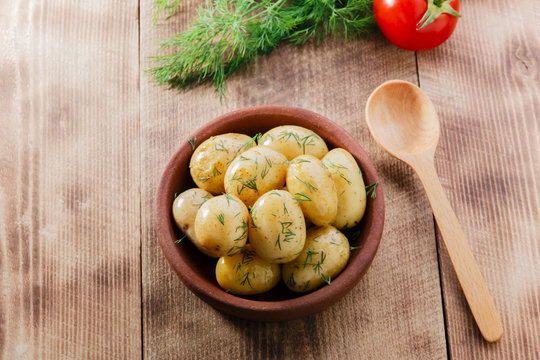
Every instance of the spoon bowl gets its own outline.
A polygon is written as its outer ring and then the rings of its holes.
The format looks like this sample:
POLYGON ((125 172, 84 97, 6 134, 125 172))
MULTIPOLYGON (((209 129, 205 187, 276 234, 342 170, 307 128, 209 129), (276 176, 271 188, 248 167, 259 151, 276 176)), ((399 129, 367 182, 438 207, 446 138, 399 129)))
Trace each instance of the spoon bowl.
POLYGON ((440 130, 438 116, 432 103, 423 91, 411 83, 404 81, 395 80, 384 83, 374 90, 367 101, 366 110, 366 118, 369 129, 377 142, 390 153, 394 156, 401 159, 403 156, 415 154, 435 148, 438 142, 440 130))
POLYGON ((384 83, 374 90, 366 103, 366 119, 368 127, 375 139, 388 153, 410 165, 415 171, 423 184, 445 245, 459 281, 472 313, 484 338, 490 342, 499 341, 503 332, 502 323, 468 243, 466 237, 438 179, 434 164, 434 155, 440 132, 439 120, 433 104, 421 89, 409 82, 395 80, 384 83))

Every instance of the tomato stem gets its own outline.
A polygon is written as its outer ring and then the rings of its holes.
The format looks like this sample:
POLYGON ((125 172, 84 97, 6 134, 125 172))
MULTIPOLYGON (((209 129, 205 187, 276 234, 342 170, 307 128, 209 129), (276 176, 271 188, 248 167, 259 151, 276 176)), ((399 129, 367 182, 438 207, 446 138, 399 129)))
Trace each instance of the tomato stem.
POLYGON ((457 17, 461 17, 461 15, 454 9, 449 4, 454 0, 427 0, 428 2, 427 9, 420 21, 417 24, 417 30, 421 30, 428 25, 438 18, 442 14, 448 14, 457 17))

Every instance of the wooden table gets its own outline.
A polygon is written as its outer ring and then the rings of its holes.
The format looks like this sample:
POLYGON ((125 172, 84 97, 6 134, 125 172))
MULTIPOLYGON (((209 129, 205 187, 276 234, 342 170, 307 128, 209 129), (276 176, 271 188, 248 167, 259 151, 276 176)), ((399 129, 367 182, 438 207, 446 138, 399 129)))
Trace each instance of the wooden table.
POLYGON ((399 50, 378 34, 351 43, 331 39, 318 48, 283 46, 228 82, 226 97, 222 104, 209 86, 178 94, 153 85, 145 72, 152 64, 148 57, 157 53, 156 40, 185 29, 201 1, 185 0, 176 17, 152 26, 152 0, 32 1, 0 1, 0 359, 78 359, 82 358, 299 359, 539 359, 540 355, 540 11, 539 1, 462 1, 462 17, 451 40, 433 51, 416 53, 399 50), (375 162, 386 194, 386 223, 380 249, 368 273, 351 293, 323 313, 287 323, 259 323, 240 320, 217 312, 188 291, 169 268, 156 240, 153 213, 154 195, 161 172, 175 149, 199 126, 228 111, 257 104, 286 104, 314 110, 342 125, 356 137, 375 162), (492 345, 484 342, 473 320, 435 226, 427 199, 416 176, 409 168, 382 152, 367 132, 363 111, 368 94, 381 82, 396 78, 418 83, 434 102, 442 122, 442 135, 435 162, 445 190, 456 211, 503 320, 505 332, 501 341, 492 345))

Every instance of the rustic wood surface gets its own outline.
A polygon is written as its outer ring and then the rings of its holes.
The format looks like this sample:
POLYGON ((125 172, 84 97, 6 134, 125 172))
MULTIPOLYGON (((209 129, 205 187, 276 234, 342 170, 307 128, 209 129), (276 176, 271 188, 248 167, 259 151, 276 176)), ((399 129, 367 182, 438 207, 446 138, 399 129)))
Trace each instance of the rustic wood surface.
POLYGON ((355 359, 446 358, 529 359, 540 358, 540 189, 536 178, 540 173, 539 105, 540 4, 533 0, 525 0, 518 6, 500 0, 462 3, 463 16, 452 38, 440 48, 416 55, 393 47, 378 33, 356 42, 329 41, 318 47, 282 47, 227 83, 227 98, 221 103, 209 86, 180 93, 153 86, 145 70, 151 67, 149 56, 157 53, 157 40, 186 28, 200 1, 185 0, 175 17, 152 26, 152 0, 109 2, 102 0, 80 2, 16 0, 0 2, 0 250, 0 359, 152 358, 233 359, 355 359), (215 311, 185 288, 167 265, 154 235, 153 200, 159 177, 171 154, 196 128, 224 112, 258 104, 283 104, 303 107, 321 113, 345 127, 359 140, 376 164, 385 192, 387 222, 379 251, 370 270, 354 290, 334 306, 319 314, 288 323, 261 323, 239 320, 215 311), (436 105, 442 122, 441 142, 436 155, 436 167, 501 315, 506 332, 498 344, 485 344, 473 321, 442 243, 437 240, 432 214, 419 181, 409 168, 384 153, 373 141, 364 122, 364 104, 372 88, 393 77, 419 83, 436 105))
POLYGON ((141 353, 139 138, 138 100, 138 38, 137 1, 112 2, 101 0, 83 3, 64 1, 0 1, 0 155, 0 359, 26 359, 137 358, 141 353))
POLYGON ((419 182, 411 176, 411 171, 397 161, 383 154, 371 138, 363 119, 363 108, 370 91, 388 77, 416 81, 416 69, 414 53, 399 51, 377 36, 363 41, 350 43, 330 42, 320 48, 306 47, 302 48, 282 47, 268 57, 262 58, 254 69, 230 80, 227 85, 227 96, 222 105, 211 88, 199 88, 184 94, 166 92, 148 82, 148 78, 142 71, 152 65, 147 57, 156 52, 155 39, 185 28, 196 7, 197 2, 186 2, 177 16, 162 26, 151 27, 152 1, 142 1, 141 6, 141 168, 145 169, 142 179, 143 338, 144 356, 153 359, 179 357, 197 359, 247 358, 328 359, 353 358, 363 353, 382 359, 390 359, 416 353, 422 359, 440 359, 446 357, 446 351, 437 258, 432 216, 419 182), (175 150, 199 126, 224 112, 256 104, 285 104, 307 108, 327 116, 354 134, 376 162, 385 189, 387 222, 380 249, 368 274, 352 292, 336 305, 324 312, 298 321, 265 324, 240 320, 221 314, 194 296, 179 281, 168 265, 155 238, 152 201, 162 170, 175 150), (417 221, 414 227, 409 226, 412 217, 417 221), (363 76, 370 68, 373 76, 363 76))
POLYGON ((475 324, 441 241, 439 247, 449 352, 456 359, 540 359, 540 185, 538 179, 540 173, 540 2, 533 0, 521 1, 519 5, 498 1, 469 1, 462 4, 463 17, 477 20, 460 22, 449 45, 418 55, 420 84, 434 102, 442 122, 442 135, 438 151, 436 165, 444 188, 469 239, 472 249, 502 318, 504 333, 500 342, 493 344, 484 342, 475 324))

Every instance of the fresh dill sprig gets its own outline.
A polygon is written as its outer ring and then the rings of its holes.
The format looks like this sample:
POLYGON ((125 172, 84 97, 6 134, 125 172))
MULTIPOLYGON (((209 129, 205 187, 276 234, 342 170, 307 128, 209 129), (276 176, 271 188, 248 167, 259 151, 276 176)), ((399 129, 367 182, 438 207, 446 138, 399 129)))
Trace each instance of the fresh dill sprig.
POLYGON ((295 234, 292 229, 290 229, 293 223, 292 221, 285 221, 287 222, 280 221, 281 227, 281 234, 285 234, 285 238, 283 240, 287 242, 291 242, 289 241, 296 236, 296 232, 295 234))
MULTIPOLYGON (((302 0, 212 0, 199 7, 198 15, 187 30, 163 41, 161 47, 167 54, 157 56, 153 58, 157 66, 148 71, 158 84, 182 90, 186 90, 205 83, 213 83, 215 91, 223 96, 225 82, 230 76, 254 62, 258 55, 268 53, 285 41, 300 46, 313 38, 318 44, 327 35, 350 39, 375 29, 375 20, 372 14, 373 0, 328 0, 324 1, 302 0)), ((160 12, 164 9, 176 10, 180 0, 157 0, 156 11, 160 12), (168 9, 166 4, 172 4, 168 9)))
POLYGON ((242 234, 232 241, 234 241, 234 242, 244 240, 247 236, 248 229, 248 225, 244 219, 242 219, 242 224, 237 226, 235 230, 236 232, 238 229, 242 229, 242 234))
POLYGON ((312 201, 312 199, 303 192, 299 192, 301 193, 295 193, 295 197, 292 198, 298 203, 309 201, 312 201))
POLYGON ((261 172, 261 177, 263 180, 268 173, 269 173, 270 169, 272 166, 272 162, 266 157, 265 156, 266 163, 264 167, 261 172))
POLYGON ((246 281, 250 288, 252 288, 252 286, 249 280, 249 272, 246 272, 243 276, 238 279, 239 283, 243 286, 245 286, 246 281))
POLYGON ((228 256, 233 256, 237 254, 242 251, 243 247, 244 246, 238 246, 234 245, 236 246, 231 247, 226 254, 228 256))
POLYGON ((290 131, 284 130, 280 132, 278 138, 280 140, 287 141, 292 137, 296 142, 298 146, 302 146, 300 144, 300 140, 299 135, 294 131, 290 131))
POLYGON ((174 15, 178 9, 181 4, 182 0, 155 0, 154 7, 154 11, 153 22, 154 26, 157 22, 161 13, 165 11, 166 15, 166 19, 167 19, 174 15))
POLYGON ((314 265, 314 263, 312 263, 313 259, 313 255, 319 254, 319 252, 313 251, 309 248, 308 247, 306 254, 306 259, 305 257, 304 263, 298 264, 304 266, 304 268, 308 265, 314 265))
POLYGON ((282 234, 278 234, 277 240, 276 241, 274 245, 275 248, 276 246, 280 248, 278 249, 281 250, 280 235, 282 234))
POLYGON ((298 176, 295 176, 297 180, 298 179, 301 182, 306 186, 310 193, 313 193, 313 189, 315 191, 318 191, 318 188, 313 185, 309 182, 305 180, 298 178, 298 176))
POLYGON ((287 160, 280 163, 277 163, 277 165, 284 165, 295 164, 307 162, 311 162, 309 160, 301 159, 294 159, 292 160, 287 160))
POLYGON ((349 184, 347 185, 351 185, 352 184, 351 181, 346 178, 343 173, 339 172, 339 176, 343 179, 349 184))
POLYGON ((210 194, 205 194, 207 195, 202 196, 202 201, 199 203, 193 203, 194 207, 195 206, 201 207, 202 205, 203 204, 212 197, 210 194))
POLYGON ((242 191, 246 188, 256 191, 258 191, 256 182, 257 180, 257 175, 256 175, 252 178, 247 180, 247 181, 243 179, 243 178, 236 175, 236 172, 235 174, 231 179, 232 181, 236 181, 240 183, 241 184, 237 186, 237 194, 241 194, 242 191))
POLYGON ((306 145, 310 146, 315 144, 314 136, 317 136, 314 134, 310 134, 312 135, 307 135, 307 136, 301 139, 301 145, 303 152, 304 155, 305 153, 306 145))
POLYGON ((350 246, 350 251, 357 250, 357 249, 361 249, 363 247, 361 246, 350 246))
POLYGON ((261 179, 264 179, 268 173, 269 172, 269 168, 265 165, 266 166, 262 169, 261 174, 261 179))
POLYGON ((377 198, 376 197, 376 188, 379 183, 378 181, 370 185, 366 186, 365 185, 366 190, 366 194, 372 198, 373 199, 377 198))
MULTIPOLYGON (((228 193, 223 193, 223 195, 227 201, 228 206, 230 206, 230 200, 236 201, 235 198, 231 197, 232 196, 228 193)), ((235 216, 236 218, 236 215, 235 216)))
POLYGON ((248 264, 254 260, 255 251, 244 248, 240 251, 242 252, 242 257, 241 264, 248 264))
POLYGON ((204 183, 210 179, 210 177, 199 177, 198 180, 202 182, 203 183, 204 183))
POLYGON ((188 139, 188 142, 191 146, 193 150, 195 149, 196 137, 195 135, 193 138, 194 139, 188 139))
POLYGON ((219 140, 221 141, 215 143, 214 148, 217 151, 225 151, 229 150, 225 147, 223 139, 219 140))
POLYGON ((253 208, 253 207, 250 206, 249 208, 249 212, 251 219, 250 223, 250 227, 254 229, 260 229, 255 223, 255 222, 257 219, 257 217, 253 208))
POLYGON ((323 280, 327 285, 331 285, 331 276, 328 276, 328 278, 323 274, 325 273, 321 273, 321 276, 323 280))
POLYGON ((362 233, 362 229, 361 229, 355 226, 359 223, 356 222, 352 225, 355 227, 348 228, 344 228, 343 230, 343 234, 346 236, 350 243, 355 241, 359 238, 362 233))
POLYGON ((238 149, 237 153, 240 153, 245 151, 257 145, 262 135, 261 133, 257 133, 257 134, 250 139, 250 140, 245 143, 238 149))
POLYGON ((224 225, 224 221, 225 221, 224 217, 224 213, 221 213, 216 216, 219 222, 223 225, 224 225))
POLYGON ((291 273, 291 275, 287 281, 287 285, 290 287, 294 287, 296 286, 296 282, 294 278, 294 273, 291 273))
POLYGON ((292 138, 294 139, 298 147, 302 149, 304 155, 305 153, 306 145, 308 146, 315 145, 315 141, 314 138, 319 136, 314 133, 313 133, 302 138, 301 139, 297 132, 293 131, 290 131, 284 130, 279 133, 278 139, 281 140, 287 141, 292 138))
POLYGON ((340 164, 337 164, 331 161, 330 159, 326 158, 322 160, 323 165, 328 168, 346 169, 348 169, 348 168, 340 164))
POLYGON ((212 174, 211 172, 212 177, 214 177, 222 174, 217 168, 215 164, 214 163, 212 170, 212 174))
POLYGON ((175 244, 179 244, 188 236, 184 234, 182 237, 174 241, 175 244))

